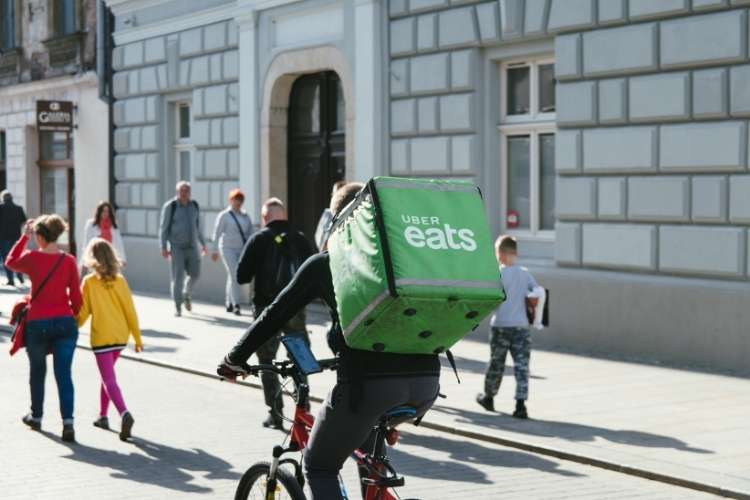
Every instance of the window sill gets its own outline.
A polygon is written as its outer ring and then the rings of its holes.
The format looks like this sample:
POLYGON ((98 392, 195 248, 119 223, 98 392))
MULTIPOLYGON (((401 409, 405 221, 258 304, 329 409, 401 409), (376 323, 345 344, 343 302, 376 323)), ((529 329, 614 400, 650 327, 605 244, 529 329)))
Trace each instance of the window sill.
POLYGON ((79 30, 70 34, 56 35, 52 37, 42 41, 42 43, 48 46, 51 45, 55 45, 67 42, 77 42, 83 39, 85 32, 79 30))
POLYGON ((551 243, 555 243, 555 232, 550 230, 535 232, 524 230, 507 230, 503 233, 514 237, 519 241, 547 242, 551 243))
POLYGON ((0 49, 0 74, 4 75, 18 72, 18 64, 21 58, 22 50, 19 46, 14 48, 0 49))

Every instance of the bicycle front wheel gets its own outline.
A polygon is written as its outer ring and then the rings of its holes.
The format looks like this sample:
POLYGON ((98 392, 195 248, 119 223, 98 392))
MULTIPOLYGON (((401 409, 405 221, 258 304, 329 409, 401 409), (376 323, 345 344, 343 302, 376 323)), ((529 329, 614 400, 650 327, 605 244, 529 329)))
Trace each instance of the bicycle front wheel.
POLYGON ((270 462, 260 462, 250 467, 243 475, 238 486, 235 496, 235 500, 305 500, 305 496, 301 487, 294 475, 285 470, 280 467, 277 469, 276 478, 277 483, 274 491, 268 492, 268 478, 270 471, 270 462))

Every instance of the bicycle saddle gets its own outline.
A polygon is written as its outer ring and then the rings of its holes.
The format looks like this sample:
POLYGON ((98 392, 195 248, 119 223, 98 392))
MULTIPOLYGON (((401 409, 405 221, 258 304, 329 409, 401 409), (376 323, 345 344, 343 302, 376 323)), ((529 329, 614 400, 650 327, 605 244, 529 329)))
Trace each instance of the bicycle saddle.
POLYGON ((387 424, 394 420, 401 420, 401 421, 416 417, 417 413, 417 409, 411 406, 405 405, 403 406, 399 406, 387 411, 381 418, 381 422, 387 424))

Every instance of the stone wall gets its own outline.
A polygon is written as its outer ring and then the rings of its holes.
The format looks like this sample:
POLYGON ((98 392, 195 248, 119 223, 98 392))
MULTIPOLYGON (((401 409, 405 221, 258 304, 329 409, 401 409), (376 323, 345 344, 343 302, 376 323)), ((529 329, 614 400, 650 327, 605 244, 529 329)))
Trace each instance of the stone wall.
MULTIPOLYGON (((483 49, 554 37, 557 84, 557 114, 556 165, 559 175, 556 191, 557 217, 555 260, 562 265, 738 279, 747 279, 750 268, 748 225, 750 221, 750 176, 748 172, 748 143, 750 108, 750 55, 748 43, 750 16, 747 0, 503 0, 491 1, 391 0, 389 4, 390 68, 390 169, 395 175, 472 176, 481 184, 481 168, 499 168, 499 153, 484 152, 482 144, 494 130, 486 130, 485 93, 498 90, 482 86, 483 49)), ((500 195, 497 186, 483 186, 490 197, 500 195)))
POLYGON ((239 174, 238 157, 238 32, 234 21, 226 21, 116 47, 113 54, 115 103, 114 107, 115 135, 115 198, 126 235, 157 237, 161 205, 174 193, 173 125, 169 96, 183 96, 192 102, 191 138, 196 149, 192 159, 193 182, 193 198, 201 204, 205 234, 209 235, 218 212, 225 207, 227 192, 237 186, 239 174))
POLYGON ((748 117, 750 113, 750 70, 748 55, 748 1, 691 1, 602 0, 581 3, 592 14, 573 32, 566 28, 556 37, 557 113, 558 132, 556 165, 560 176, 557 187, 556 261, 561 265, 605 268, 738 279, 748 279, 748 227, 750 211, 750 176, 748 172, 748 117))

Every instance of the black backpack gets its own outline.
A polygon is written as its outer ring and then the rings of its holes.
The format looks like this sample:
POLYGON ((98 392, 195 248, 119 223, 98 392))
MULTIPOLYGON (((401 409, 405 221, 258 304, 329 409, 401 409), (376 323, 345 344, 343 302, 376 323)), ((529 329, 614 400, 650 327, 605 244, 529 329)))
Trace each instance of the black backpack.
MULTIPOLYGON (((167 235, 170 234, 174 216, 177 208, 178 200, 174 198, 170 203, 170 208, 169 206, 170 213, 169 218, 167 224, 167 235)), ((194 206, 198 212, 198 218, 200 218, 200 207, 198 203, 194 200, 190 200, 190 204, 194 206)), ((197 231, 199 229, 196 227, 197 231)))
POLYGON ((264 280, 264 294, 270 298, 274 298, 287 286, 294 276, 302 263, 298 253, 295 247, 294 234, 285 231, 277 234, 270 234, 271 242, 268 249, 267 265, 263 266, 267 269, 267 280, 264 280))

